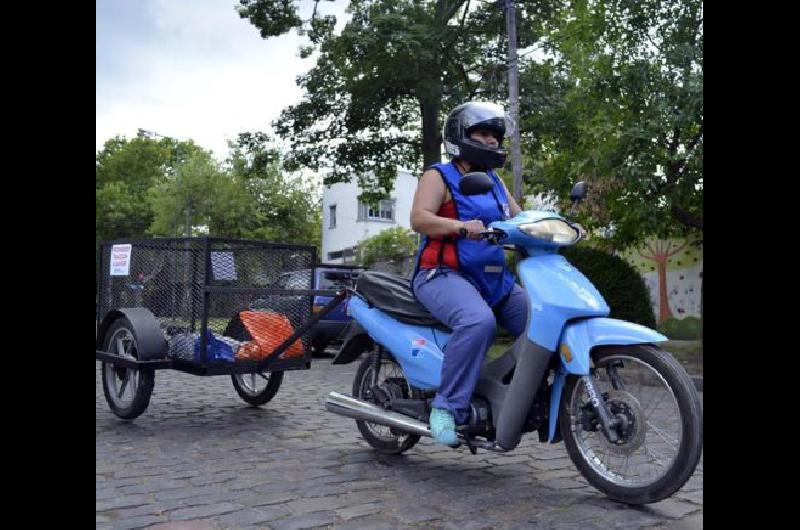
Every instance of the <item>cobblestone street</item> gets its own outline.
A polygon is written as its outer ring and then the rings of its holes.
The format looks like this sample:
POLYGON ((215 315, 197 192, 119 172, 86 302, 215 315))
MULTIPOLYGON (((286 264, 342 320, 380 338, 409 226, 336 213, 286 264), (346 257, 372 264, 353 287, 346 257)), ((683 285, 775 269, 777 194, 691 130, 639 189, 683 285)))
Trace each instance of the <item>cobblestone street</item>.
POLYGON ((424 438, 403 456, 389 457, 377 454, 362 439, 353 420, 323 411, 323 398, 331 389, 349 394, 357 363, 335 367, 329 359, 315 359, 311 370, 287 372, 280 390, 271 402, 257 409, 249 406, 239 399, 228 376, 198 377, 171 370, 158 371, 150 407, 132 423, 120 420, 109 411, 102 390, 99 362, 96 367, 96 528, 132 528, 156 525, 160 528, 260 528, 288 529, 322 527, 349 529, 437 528, 450 529, 509 528, 702 528, 703 504, 703 459, 687 485, 670 499, 643 507, 630 507, 611 501, 586 483, 568 457, 563 445, 540 444, 534 434, 527 436, 516 450, 505 455, 481 451, 473 457, 465 447, 453 451, 424 438))

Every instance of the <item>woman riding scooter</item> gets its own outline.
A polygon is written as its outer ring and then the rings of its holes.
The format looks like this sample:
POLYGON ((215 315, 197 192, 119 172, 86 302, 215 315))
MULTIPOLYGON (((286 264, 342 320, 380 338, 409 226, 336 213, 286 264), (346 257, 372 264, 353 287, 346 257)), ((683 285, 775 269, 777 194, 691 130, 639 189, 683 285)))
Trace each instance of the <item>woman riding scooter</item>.
POLYGON ((456 425, 468 422, 469 404, 485 355, 493 341, 497 322, 515 336, 523 333, 527 317, 525 294, 507 268, 502 248, 481 239, 480 234, 490 222, 508 219, 522 211, 502 181, 492 169, 503 166, 507 152, 502 146, 509 121, 501 106, 492 103, 470 102, 456 107, 447 117, 443 132, 445 149, 452 161, 434 164, 423 173, 414 196, 410 219, 412 228, 423 235, 412 282, 414 294, 430 313, 454 331, 444 353, 441 380, 430 417, 431 432, 438 443, 449 445, 457 444, 456 425), (490 194, 468 196, 459 193, 459 181, 463 175, 472 171, 486 172, 495 182, 490 194))

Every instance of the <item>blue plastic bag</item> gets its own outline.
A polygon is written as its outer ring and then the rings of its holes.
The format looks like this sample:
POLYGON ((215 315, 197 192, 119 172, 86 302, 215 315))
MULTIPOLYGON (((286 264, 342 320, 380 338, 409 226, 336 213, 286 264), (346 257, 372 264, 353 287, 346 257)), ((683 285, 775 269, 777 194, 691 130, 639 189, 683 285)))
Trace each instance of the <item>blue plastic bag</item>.
POLYGON ((167 355, 172 358, 180 359, 191 362, 195 360, 194 349, 194 344, 199 338, 199 334, 182 333, 178 333, 171 336, 168 341, 168 351, 167 355))
MULTIPOLYGON (((206 334, 207 362, 234 362, 234 353, 231 346, 220 340, 215 337, 212 332, 207 330, 206 334)), ((194 349, 195 361, 202 362, 201 347, 201 341, 199 337, 195 340, 194 349)))

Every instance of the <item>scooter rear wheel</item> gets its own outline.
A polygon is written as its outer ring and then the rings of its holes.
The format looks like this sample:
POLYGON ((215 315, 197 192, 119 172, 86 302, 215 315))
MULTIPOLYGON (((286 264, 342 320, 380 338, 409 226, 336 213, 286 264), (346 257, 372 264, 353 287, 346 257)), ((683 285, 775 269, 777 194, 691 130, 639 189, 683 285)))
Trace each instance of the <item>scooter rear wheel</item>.
MULTIPOLYGON (((399 433, 392 428, 356 419, 356 424, 364 439, 376 450, 385 454, 400 454, 413 447, 420 439, 419 435, 399 433)), ((378 373, 378 386, 399 398, 410 399, 418 398, 418 392, 408 384, 398 363, 386 353, 382 353, 378 373)), ((373 385, 373 365, 378 352, 374 351, 364 357, 355 374, 352 392, 353 396, 364 401, 375 403, 379 402, 371 389, 373 385)))

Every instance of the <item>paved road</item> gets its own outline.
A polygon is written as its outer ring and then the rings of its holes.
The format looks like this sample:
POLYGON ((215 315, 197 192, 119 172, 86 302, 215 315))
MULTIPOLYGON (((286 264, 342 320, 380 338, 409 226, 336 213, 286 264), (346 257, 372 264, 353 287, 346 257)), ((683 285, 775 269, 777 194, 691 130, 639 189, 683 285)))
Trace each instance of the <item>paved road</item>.
POLYGON ((402 456, 392 457, 378 455, 362 440, 352 420, 324 412, 321 399, 331 389, 349 393, 356 364, 333 366, 329 359, 315 360, 311 371, 288 372, 276 399, 261 408, 251 408, 238 398, 228 377, 199 377, 168 370, 158 372, 150 406, 144 414, 129 424, 110 413, 103 394, 98 362, 96 380, 96 528, 129 528, 153 526, 160 529, 274 528, 285 529, 320 527, 351 529, 439 528, 446 529, 516 528, 702 528, 703 502, 703 459, 693 477, 673 498, 635 509, 609 500, 586 483, 571 463, 562 444, 551 446, 537 443, 535 435, 525 438, 518 449, 508 454, 481 452, 474 456, 465 448, 453 450, 439 446, 426 439, 402 456))

